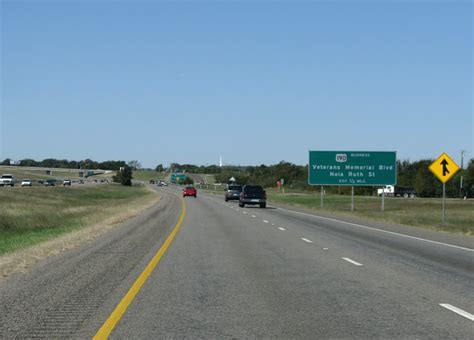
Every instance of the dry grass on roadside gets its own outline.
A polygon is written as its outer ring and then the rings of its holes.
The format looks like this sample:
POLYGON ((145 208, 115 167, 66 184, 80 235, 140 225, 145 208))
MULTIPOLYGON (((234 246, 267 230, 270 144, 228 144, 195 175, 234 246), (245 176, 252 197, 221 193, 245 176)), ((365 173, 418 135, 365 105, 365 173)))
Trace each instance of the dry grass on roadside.
POLYGON ((287 194, 269 193, 269 200, 276 203, 291 205, 318 211, 372 219, 384 222, 398 224, 431 228, 429 229, 440 230, 468 235, 474 235, 474 200, 466 200, 448 199, 446 206, 446 224, 442 226, 441 221, 442 202, 441 199, 430 199, 418 198, 414 199, 390 198, 385 198, 385 211, 381 213, 381 198, 375 197, 355 197, 355 211, 351 213, 351 197, 334 195, 325 196, 324 201, 324 208, 320 209, 320 198, 319 194, 287 194))
POLYGON ((97 224, 119 215, 140 207, 158 199, 158 195, 142 186, 136 187, 126 187, 114 184, 83 187, 41 187, 19 188, 1 188, 0 193, 0 255, 44 241, 83 227, 97 224))

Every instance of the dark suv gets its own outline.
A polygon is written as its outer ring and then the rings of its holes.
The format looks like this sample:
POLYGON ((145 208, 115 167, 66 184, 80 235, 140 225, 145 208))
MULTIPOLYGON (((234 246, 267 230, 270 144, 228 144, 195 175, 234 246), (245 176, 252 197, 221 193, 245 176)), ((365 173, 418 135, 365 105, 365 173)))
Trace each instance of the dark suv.
POLYGON ((230 184, 226 190, 225 195, 225 199, 226 203, 228 200, 239 200, 240 196, 240 194, 242 191, 242 185, 234 184, 230 184))
POLYGON ((247 204, 248 205, 260 205, 260 208, 266 208, 266 193, 263 187, 255 185, 245 185, 242 189, 239 200, 239 207, 243 207, 247 204))

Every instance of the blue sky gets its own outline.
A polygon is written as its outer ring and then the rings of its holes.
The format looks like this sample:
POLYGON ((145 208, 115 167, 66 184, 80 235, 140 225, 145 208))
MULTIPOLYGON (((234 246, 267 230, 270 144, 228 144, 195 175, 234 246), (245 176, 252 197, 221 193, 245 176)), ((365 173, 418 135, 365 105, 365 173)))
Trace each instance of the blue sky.
POLYGON ((461 149, 467 150, 469 159, 473 157, 472 14, 473 10, 471 1, 279 1, 185 2, 119 1, 1 1, 1 95, 0 158, 53 158, 106 160, 111 159, 138 160, 148 167, 172 162, 216 165, 221 154, 225 163, 246 164, 276 163, 285 160, 301 164, 307 163, 308 150, 395 150, 401 159, 435 158, 444 150, 458 160, 461 149))

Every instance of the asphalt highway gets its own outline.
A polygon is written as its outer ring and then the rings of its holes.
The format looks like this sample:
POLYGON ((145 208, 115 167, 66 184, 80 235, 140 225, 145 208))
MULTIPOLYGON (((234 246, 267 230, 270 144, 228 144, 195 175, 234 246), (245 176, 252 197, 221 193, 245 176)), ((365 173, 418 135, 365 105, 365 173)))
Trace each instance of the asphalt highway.
POLYGON ((110 338, 177 338, 421 338, 474 338, 474 255, 472 239, 418 230, 411 233, 405 230, 318 217, 302 212, 273 207, 262 209, 250 207, 239 208, 236 202, 224 202, 223 197, 199 193, 197 198, 185 198, 185 215, 180 192, 172 187, 161 189, 162 199, 157 206, 84 247, 52 258, 29 273, 18 275, 0 284, 2 338, 91 338, 101 329, 124 299, 169 236, 173 234, 175 225, 181 225, 172 243, 118 318, 110 331, 110 338))

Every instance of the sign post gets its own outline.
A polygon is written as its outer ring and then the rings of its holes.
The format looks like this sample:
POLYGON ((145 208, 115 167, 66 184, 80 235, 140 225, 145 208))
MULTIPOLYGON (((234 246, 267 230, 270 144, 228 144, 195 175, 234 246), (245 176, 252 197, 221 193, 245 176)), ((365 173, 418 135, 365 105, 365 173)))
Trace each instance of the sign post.
POLYGON ((354 186, 352 186, 351 189, 351 212, 355 211, 354 210, 354 186))
POLYGON ((442 210, 442 223, 444 226, 445 222, 445 202, 446 198, 445 191, 445 183, 443 183, 443 193, 442 210))
POLYGON ((385 192, 385 188, 383 188, 382 191, 382 200, 381 211, 384 212, 384 208, 385 192))
MULTIPOLYGON (((364 151, 309 151, 308 184, 324 186, 330 185, 339 186, 351 186, 351 211, 354 211, 354 186, 377 186, 396 185, 397 177, 396 152, 364 151)), ((321 194, 321 207, 323 204, 323 197, 321 194)), ((384 202, 382 202, 383 208, 384 210, 384 202)))
POLYGON ((323 208, 324 194, 324 186, 321 186, 320 199, 320 205, 321 209, 323 208))
POLYGON ((443 184, 443 190, 442 213, 442 224, 445 225, 445 204, 446 196, 445 183, 451 179, 459 170, 460 168, 450 156, 446 153, 442 153, 429 167, 429 169, 443 184))

